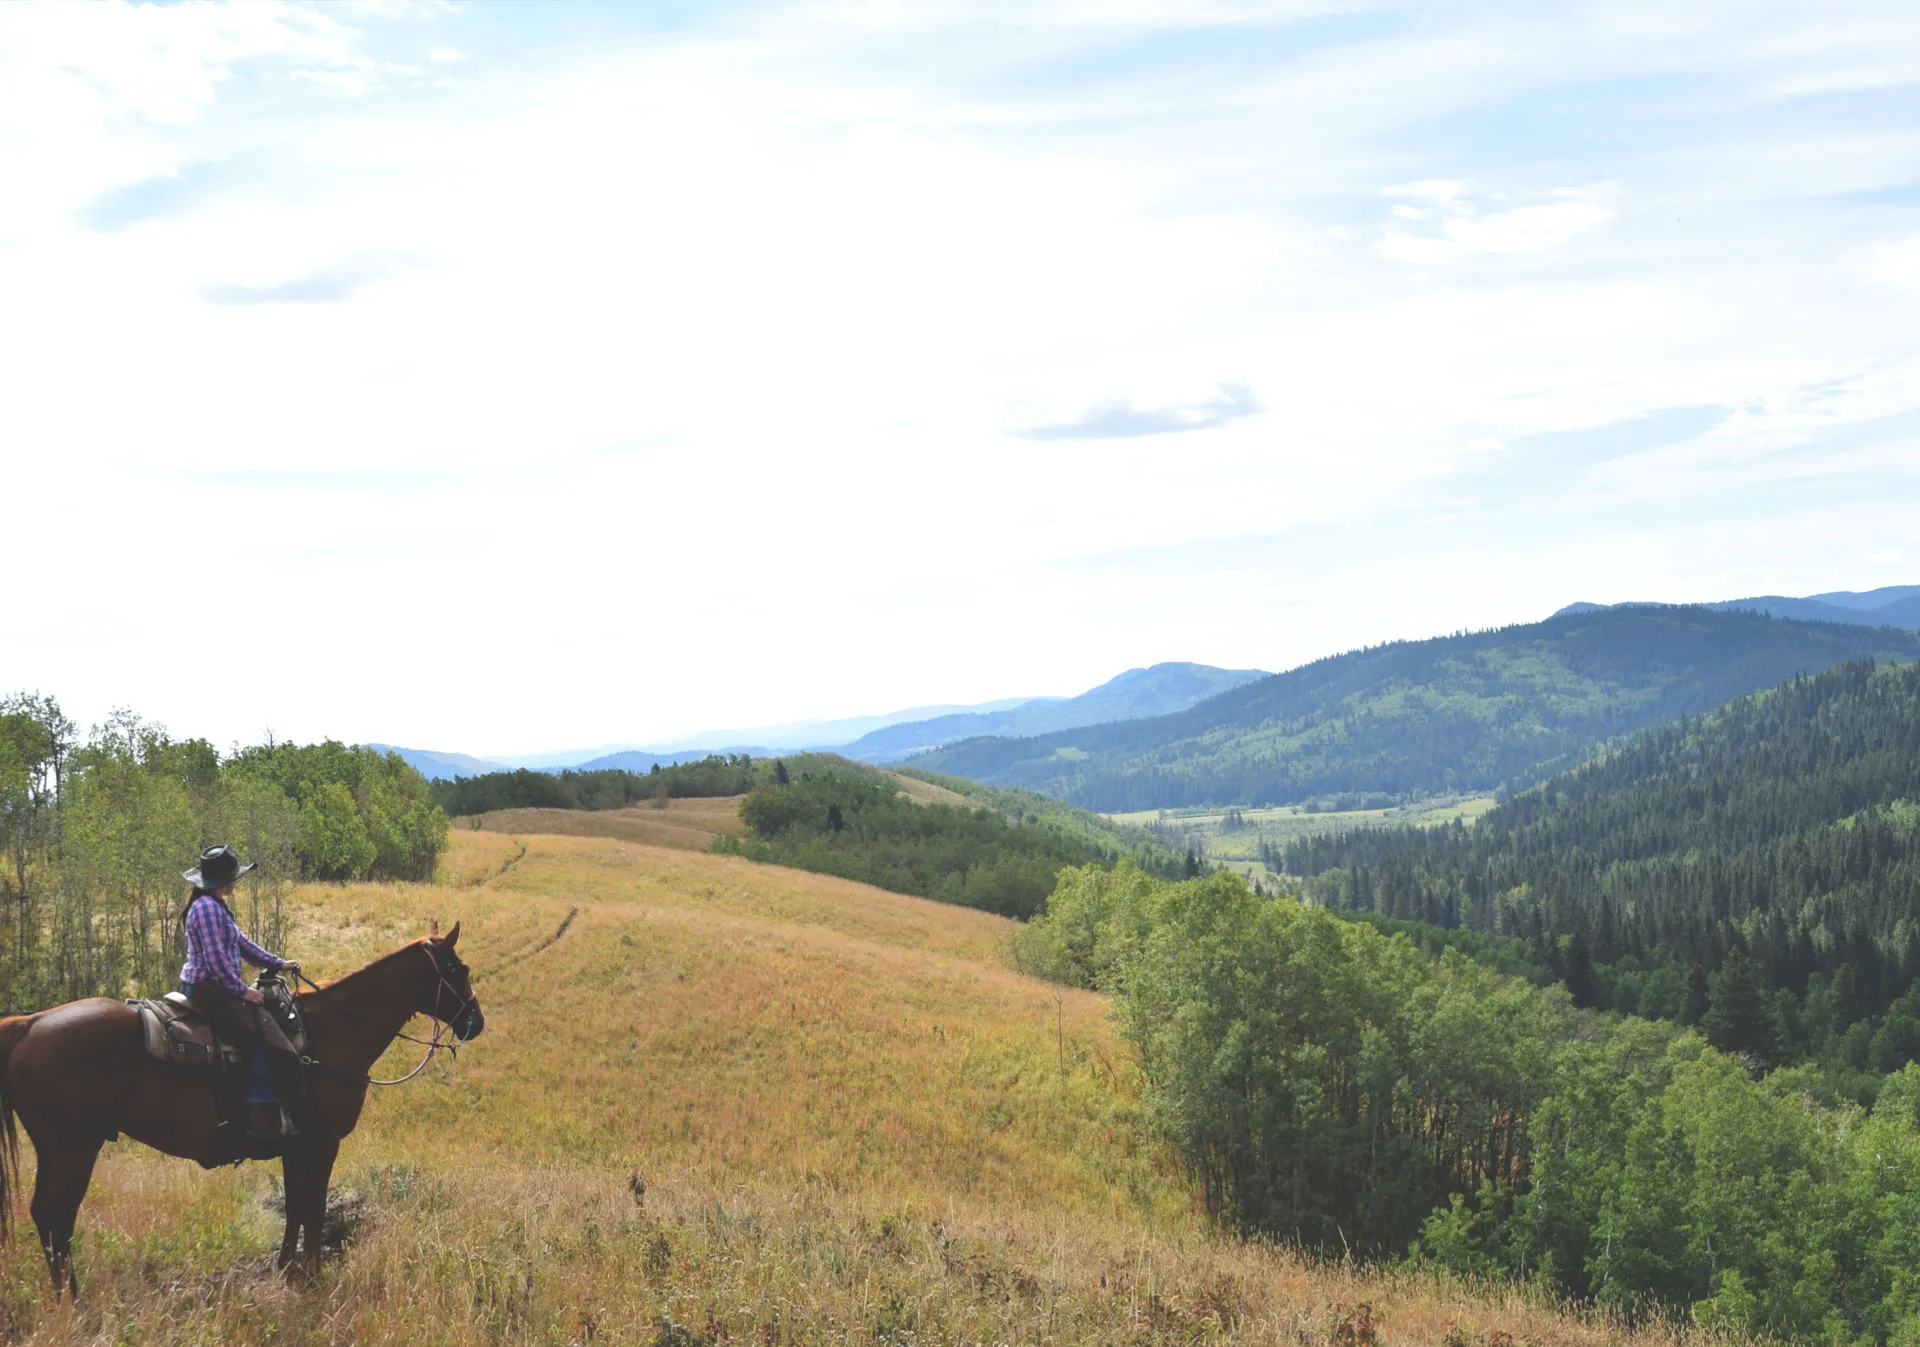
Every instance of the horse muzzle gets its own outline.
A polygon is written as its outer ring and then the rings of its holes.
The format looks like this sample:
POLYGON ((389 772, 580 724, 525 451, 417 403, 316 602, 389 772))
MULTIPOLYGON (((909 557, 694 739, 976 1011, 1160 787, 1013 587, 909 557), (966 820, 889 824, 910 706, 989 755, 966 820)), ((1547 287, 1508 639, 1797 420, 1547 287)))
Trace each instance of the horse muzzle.
POLYGON ((482 1033, 485 1023, 484 1015, 477 1006, 471 1006, 455 1019, 451 1027, 456 1037, 463 1042, 469 1041, 477 1037, 482 1033))

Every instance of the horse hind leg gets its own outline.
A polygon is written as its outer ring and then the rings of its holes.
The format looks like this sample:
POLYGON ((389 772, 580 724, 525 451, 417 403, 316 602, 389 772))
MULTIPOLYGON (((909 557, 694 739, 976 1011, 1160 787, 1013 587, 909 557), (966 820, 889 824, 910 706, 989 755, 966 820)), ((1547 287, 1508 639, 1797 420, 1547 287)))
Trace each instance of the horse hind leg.
POLYGON ((56 1295, 63 1290, 77 1298, 79 1287, 72 1259, 72 1241, 78 1211, 86 1193, 102 1142, 98 1139, 50 1141, 45 1147, 36 1144, 38 1166, 34 1193, 30 1208, 41 1242, 56 1295))

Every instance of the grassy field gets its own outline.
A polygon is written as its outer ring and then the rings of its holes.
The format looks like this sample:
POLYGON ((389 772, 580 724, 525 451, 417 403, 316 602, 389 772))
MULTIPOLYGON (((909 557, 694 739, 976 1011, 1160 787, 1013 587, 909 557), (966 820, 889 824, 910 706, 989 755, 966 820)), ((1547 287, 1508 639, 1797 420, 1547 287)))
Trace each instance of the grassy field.
POLYGON ((978 803, 959 793, 939 784, 899 772, 882 770, 882 774, 895 782, 901 792, 917 803, 926 804, 944 804, 970 808, 981 807, 978 803))
POLYGON ((1624 1335, 1508 1293, 1320 1264, 1209 1233, 1178 1176, 1141 1135, 1133 1071, 1097 997, 1027 980, 1001 962, 1005 920, 815 875, 605 836, 518 834, 459 829, 437 885, 309 886, 294 895, 295 952, 320 977, 343 971, 440 921, 459 920, 489 1022, 485 1036, 408 1087, 376 1093, 337 1174, 353 1238, 312 1287, 287 1286, 272 1274, 274 1170, 256 1165, 208 1174, 124 1142, 108 1147, 83 1214, 77 1261, 88 1292, 77 1310, 46 1305, 31 1230, 0 1255, 0 1332, 33 1343, 635 1343, 666 1347, 727 1343, 1303 1343, 1395 1343, 1615 1343, 1624 1335))
POLYGON ((543 808, 504 809, 455 819, 454 827, 512 835, 527 834, 606 837, 640 844, 698 851, 707 848, 717 835, 744 831, 738 814, 742 796, 702 798, 685 798, 602 811, 543 808))
POLYGON ((1495 796, 1444 798, 1383 809, 1311 812, 1296 806, 1228 811, 1217 809, 1151 810, 1109 815, 1117 823, 1152 829, 1171 846, 1197 849, 1210 861, 1252 877, 1265 877, 1268 873, 1259 861, 1262 840, 1281 846, 1300 838, 1358 828, 1399 825, 1430 826, 1461 820, 1471 823, 1496 805, 1495 796))

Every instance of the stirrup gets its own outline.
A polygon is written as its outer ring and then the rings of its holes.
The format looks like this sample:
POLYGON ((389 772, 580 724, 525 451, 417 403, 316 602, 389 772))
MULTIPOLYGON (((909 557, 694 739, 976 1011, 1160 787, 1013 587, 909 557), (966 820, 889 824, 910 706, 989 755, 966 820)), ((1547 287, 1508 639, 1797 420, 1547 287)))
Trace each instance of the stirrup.
POLYGON ((249 1103, 246 1127, 246 1133, 249 1137, 260 1140, 297 1137, 302 1135, 285 1104, 277 1102, 249 1103))

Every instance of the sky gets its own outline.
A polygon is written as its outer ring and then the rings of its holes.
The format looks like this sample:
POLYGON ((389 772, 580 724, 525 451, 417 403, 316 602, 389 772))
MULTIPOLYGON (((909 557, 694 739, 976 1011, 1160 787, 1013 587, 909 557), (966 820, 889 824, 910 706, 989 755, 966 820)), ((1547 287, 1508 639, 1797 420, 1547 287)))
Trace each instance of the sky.
POLYGON ((120 706, 220 744, 330 736, 503 756, 944 702, 1079 692, 1124 669, 1171 659, 1278 670, 1354 646, 1538 619, 1570 601, 1703 600, 1920 582, 1920 5, 1892 3, 1321 4, 1256 0, 623 4, 260 3, 0 5, 0 527, 7 562, 0 687, 52 692, 83 725, 120 706))

